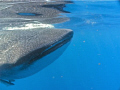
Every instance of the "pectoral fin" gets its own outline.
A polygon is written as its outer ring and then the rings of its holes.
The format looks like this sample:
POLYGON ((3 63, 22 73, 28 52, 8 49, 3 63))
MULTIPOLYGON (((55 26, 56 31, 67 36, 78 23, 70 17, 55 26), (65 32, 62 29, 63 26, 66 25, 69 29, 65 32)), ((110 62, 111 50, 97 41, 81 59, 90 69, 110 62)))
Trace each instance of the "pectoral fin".
POLYGON ((11 80, 7 81, 7 80, 0 79, 0 82, 6 85, 7 86, 14 85, 14 83, 11 83, 16 80, 11 80))

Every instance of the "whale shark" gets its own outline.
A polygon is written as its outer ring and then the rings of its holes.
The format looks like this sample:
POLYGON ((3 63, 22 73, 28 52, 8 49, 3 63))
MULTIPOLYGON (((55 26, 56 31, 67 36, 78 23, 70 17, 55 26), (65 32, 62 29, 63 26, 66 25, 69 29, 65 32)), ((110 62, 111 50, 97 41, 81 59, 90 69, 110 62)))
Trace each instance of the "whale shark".
POLYGON ((17 79, 25 78, 30 76, 40 71, 52 63, 60 56, 61 56, 70 43, 71 40, 73 36, 73 31, 68 29, 56 29, 54 25, 53 24, 63 23, 64 22, 69 20, 69 18, 65 16, 62 16, 61 12, 62 13, 70 13, 63 8, 66 7, 66 4, 71 4, 72 2, 64 0, 34 0, 36 1, 28 0, 0 0, 1 1, 0 6, 0 82, 8 86, 10 85, 14 85, 15 84, 13 82, 17 79))
POLYGON ((36 29, 32 30, 8 30, 0 31, 0 82, 2 82, 10 85, 14 85, 13 81, 16 79, 19 79, 27 77, 32 75, 38 72, 49 65, 53 62, 62 54, 69 44, 73 36, 73 31, 68 29, 36 29))

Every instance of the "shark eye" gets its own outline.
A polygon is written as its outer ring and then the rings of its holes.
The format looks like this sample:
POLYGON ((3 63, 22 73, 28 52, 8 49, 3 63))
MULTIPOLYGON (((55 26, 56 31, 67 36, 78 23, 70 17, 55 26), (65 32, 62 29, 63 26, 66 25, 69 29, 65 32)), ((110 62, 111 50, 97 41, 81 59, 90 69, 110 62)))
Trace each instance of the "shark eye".
POLYGON ((32 13, 17 13, 18 15, 25 16, 37 16, 42 14, 32 13))

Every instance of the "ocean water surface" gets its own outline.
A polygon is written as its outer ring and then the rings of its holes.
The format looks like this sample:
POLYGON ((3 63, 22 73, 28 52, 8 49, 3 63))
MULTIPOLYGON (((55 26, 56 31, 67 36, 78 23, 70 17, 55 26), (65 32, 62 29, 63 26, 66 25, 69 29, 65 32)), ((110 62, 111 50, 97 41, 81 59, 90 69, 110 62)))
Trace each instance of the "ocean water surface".
POLYGON ((70 29, 74 31, 74 35, 72 39, 70 44, 63 54, 55 61, 42 70, 35 74, 27 78, 19 79, 15 81, 13 86, 7 86, 0 82, 0 90, 120 90, 120 33, 120 1, 79 1, 55 2, 44 4, 47 2, 34 2, 30 3, 26 2, 0 2, 0 30, 17 30, 22 29, 27 30, 25 29, 45 28, 70 29), (47 13, 43 10, 46 9, 47 13), (28 12, 25 11, 30 11, 28 12))

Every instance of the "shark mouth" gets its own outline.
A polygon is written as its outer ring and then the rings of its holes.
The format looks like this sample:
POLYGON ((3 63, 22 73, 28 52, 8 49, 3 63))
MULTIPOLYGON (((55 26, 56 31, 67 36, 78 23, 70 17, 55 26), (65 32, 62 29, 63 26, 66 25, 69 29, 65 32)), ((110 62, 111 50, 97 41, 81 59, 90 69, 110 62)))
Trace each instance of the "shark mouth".
POLYGON ((54 51, 65 44, 70 41, 73 35, 72 34, 72 33, 65 38, 55 43, 45 50, 41 53, 42 57, 54 51))
POLYGON ((30 64, 39 59, 40 59, 45 56, 56 50, 64 45, 69 42, 70 42, 71 38, 72 40, 73 35, 73 31, 72 31, 70 32, 59 40, 54 43, 51 45, 47 46, 47 48, 45 47, 46 48, 42 48, 44 49, 43 52, 41 52, 39 53, 40 50, 38 49, 39 50, 35 50, 35 52, 31 52, 35 54, 36 53, 38 54, 36 55, 30 60, 28 64, 30 65, 30 64))

